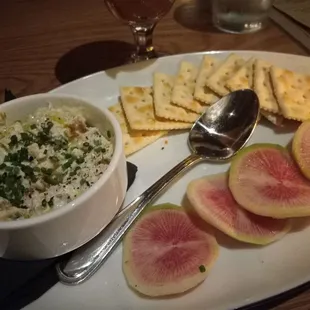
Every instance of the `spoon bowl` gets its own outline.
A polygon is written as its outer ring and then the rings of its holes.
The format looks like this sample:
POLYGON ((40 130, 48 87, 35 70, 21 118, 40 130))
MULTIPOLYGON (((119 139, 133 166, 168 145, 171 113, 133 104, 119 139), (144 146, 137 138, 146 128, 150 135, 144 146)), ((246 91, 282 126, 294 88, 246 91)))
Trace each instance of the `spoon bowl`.
POLYGON ((197 120, 191 128, 188 138, 188 143, 192 154, 200 155, 206 159, 220 161, 228 159, 237 153, 246 144, 255 128, 258 120, 259 112, 259 101, 256 93, 249 89, 235 91, 221 99, 207 109, 197 120))
POLYGON ((119 243, 122 238, 136 219, 146 206, 153 202, 166 187, 178 176, 187 169, 197 163, 205 160, 220 161, 227 160, 236 154, 247 142, 250 138, 257 124, 259 115, 259 101, 256 94, 251 90, 246 89, 233 92, 219 100, 206 110, 197 120, 191 128, 188 138, 188 142, 191 152, 191 154, 162 177, 121 211, 118 215, 98 236, 88 243, 80 248, 71 256, 67 262, 63 262, 57 265, 57 271, 60 281, 65 284, 74 285, 81 283, 90 278, 100 267, 119 243))

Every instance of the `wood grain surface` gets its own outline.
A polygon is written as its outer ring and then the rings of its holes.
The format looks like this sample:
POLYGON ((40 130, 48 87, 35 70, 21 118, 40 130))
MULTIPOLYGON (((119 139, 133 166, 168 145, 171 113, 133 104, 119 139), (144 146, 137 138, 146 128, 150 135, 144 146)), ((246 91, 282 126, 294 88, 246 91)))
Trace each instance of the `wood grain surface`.
MULTIPOLYGON (((14 94, 19 96, 48 91, 59 85, 92 73, 122 64, 133 47, 133 39, 128 27, 117 20, 109 13, 104 4, 103 0, 89 0, 85 1, 67 0, 0 0, 0 102, 2 102, 5 87, 11 89, 14 94)), ((242 35, 234 35, 221 33, 212 28, 210 20, 209 0, 202 0, 190 1, 181 0, 176 2, 174 8, 156 27, 154 35, 154 44, 159 50, 173 54, 199 51, 240 49, 241 50, 260 50, 307 55, 307 51, 285 33, 277 26, 271 23, 263 30, 254 34, 242 35)), ((298 293, 292 293, 271 304, 260 306, 261 310, 310 310, 310 291, 303 287, 298 293)))

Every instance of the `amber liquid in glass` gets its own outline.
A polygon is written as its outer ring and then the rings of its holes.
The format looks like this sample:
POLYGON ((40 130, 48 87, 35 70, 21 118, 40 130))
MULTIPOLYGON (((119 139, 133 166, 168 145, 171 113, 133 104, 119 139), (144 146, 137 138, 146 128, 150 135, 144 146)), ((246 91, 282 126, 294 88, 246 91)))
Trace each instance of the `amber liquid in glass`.
POLYGON ((170 9, 173 3, 173 0, 105 0, 106 4, 114 15, 118 18, 124 21, 131 23, 144 23, 153 22, 162 18, 170 9))

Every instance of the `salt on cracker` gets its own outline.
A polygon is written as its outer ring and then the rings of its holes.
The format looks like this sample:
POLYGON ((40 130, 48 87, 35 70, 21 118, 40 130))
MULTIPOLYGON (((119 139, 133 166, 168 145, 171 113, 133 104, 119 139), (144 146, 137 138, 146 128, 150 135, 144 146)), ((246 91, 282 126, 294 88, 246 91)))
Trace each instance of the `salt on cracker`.
POLYGON ((128 122, 131 129, 136 130, 165 130, 182 129, 186 129, 191 128, 192 124, 183 122, 170 121, 159 119, 155 116, 154 111, 152 91, 152 87, 120 87, 121 103, 126 117, 128 122))
POLYGON ((120 103, 118 103, 108 108, 113 114, 116 118, 120 125, 122 132, 125 155, 127 156, 140 150, 150 144, 154 142, 167 133, 167 131, 152 131, 130 130, 128 125, 122 107, 120 103))
POLYGON ((277 114, 270 112, 262 110, 259 112, 270 122, 275 125, 279 127, 283 125, 283 123, 284 119, 282 115, 277 114))
POLYGON ((157 116, 165 119, 186 122, 191 123, 195 122, 199 115, 195 113, 188 111, 181 107, 173 105, 171 102, 171 97, 175 79, 174 76, 169 75, 162 73, 156 72, 153 76, 153 95, 155 114, 157 116))
POLYGON ((206 86, 206 82, 208 78, 219 64, 220 62, 218 59, 205 55, 201 63, 198 74, 195 87, 194 94, 194 98, 206 104, 211 104, 217 101, 219 98, 215 93, 206 86))
POLYGON ((226 85, 227 88, 231 91, 235 91, 241 89, 252 89, 253 87, 253 71, 254 59, 252 56, 231 78, 227 80, 226 85))
POLYGON ((265 61, 260 59, 256 59, 254 63, 254 89, 259 99, 261 109, 274 113, 281 113, 278 103, 274 95, 271 82, 270 73, 269 75, 271 64, 265 61))
POLYGON ((198 70, 196 66, 191 63, 186 61, 182 61, 178 72, 172 92, 172 96, 171 98, 172 102, 176 105, 198 113, 203 112, 205 108, 193 97, 198 70))
POLYGON ((244 59, 240 57, 233 53, 228 56, 208 78, 206 82, 206 85, 212 90, 216 93, 221 96, 226 96, 229 92, 229 91, 226 86, 226 82, 239 70, 244 63, 244 59))
POLYGON ((283 115, 286 118, 300 121, 304 121, 310 119, 310 76, 305 74, 297 73, 287 70, 273 66, 271 66, 270 72, 272 83, 276 97, 283 115))

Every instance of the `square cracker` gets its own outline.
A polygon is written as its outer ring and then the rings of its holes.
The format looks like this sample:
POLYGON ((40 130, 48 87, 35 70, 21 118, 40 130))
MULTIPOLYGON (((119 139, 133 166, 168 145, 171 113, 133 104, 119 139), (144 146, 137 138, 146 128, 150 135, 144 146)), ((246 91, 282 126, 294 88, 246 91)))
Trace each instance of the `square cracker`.
POLYGON ((164 120, 157 117, 155 117, 154 111, 152 91, 152 87, 120 87, 121 103, 124 111, 128 122, 131 129, 136 130, 163 130, 182 129, 186 129, 191 128, 192 124, 183 122, 171 121, 164 120))
POLYGON ((125 155, 127 156, 140 150, 150 144, 154 142, 167 133, 167 131, 153 131, 131 130, 128 126, 124 112, 120 103, 118 103, 108 108, 113 114, 115 116, 121 127, 122 132, 125 155))
POLYGON ((176 106, 171 103, 171 99, 172 91, 175 79, 174 76, 169 75, 162 73, 154 73, 153 78, 153 95, 155 114, 158 117, 170 120, 181 121, 191 123, 195 122, 199 115, 195 113, 187 111, 183 107, 176 106))
POLYGON ((221 96, 226 96, 229 92, 229 91, 226 87, 226 83, 240 68, 244 63, 244 59, 240 57, 233 53, 232 53, 222 62, 208 78, 206 82, 206 85, 212 90, 216 93, 221 96))
POLYGON ((194 98, 206 104, 211 104, 217 101, 219 98, 213 91, 206 86, 206 82, 208 78, 212 73, 216 67, 221 63, 218 59, 205 55, 201 63, 198 74, 195 87, 194 94, 194 98))
POLYGON ((231 91, 235 91, 241 89, 252 89, 253 87, 253 71, 254 59, 252 56, 231 78, 227 80, 226 85, 227 88, 231 91))
POLYGON ((172 91, 172 95, 171 99, 174 104, 192 111, 199 113, 203 112, 205 108, 196 100, 195 100, 193 96, 195 87, 196 80, 198 72, 198 68, 189 62, 183 61, 180 65, 179 71, 175 80, 175 83, 172 91))
POLYGON ((278 103, 274 95, 273 91, 269 72, 270 70, 271 64, 263 60, 256 59, 254 63, 254 89, 259 99, 261 109, 274 113, 278 113, 281 114, 278 103))
POLYGON ((290 119, 301 121, 310 120, 310 75, 303 74, 294 72, 273 66, 272 65, 270 72, 273 88, 281 110, 284 117, 290 119))

